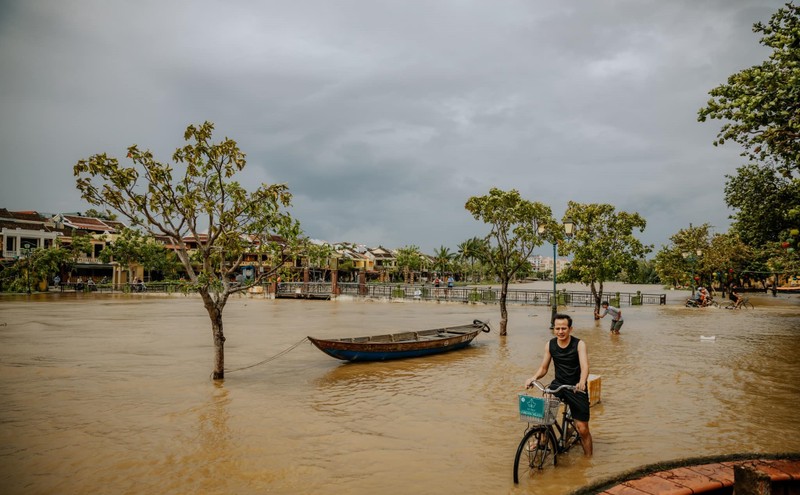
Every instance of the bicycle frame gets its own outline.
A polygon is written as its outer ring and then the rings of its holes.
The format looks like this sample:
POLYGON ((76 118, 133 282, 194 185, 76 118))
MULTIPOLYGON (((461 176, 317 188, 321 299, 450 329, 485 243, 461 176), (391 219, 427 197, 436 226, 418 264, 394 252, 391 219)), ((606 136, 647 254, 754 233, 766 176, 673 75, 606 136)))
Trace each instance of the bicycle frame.
POLYGON ((564 405, 564 409, 561 414, 561 422, 557 421, 549 427, 554 430, 554 434, 556 433, 558 452, 559 454, 567 452, 577 441, 580 441, 580 435, 577 431, 570 410, 569 405, 561 401, 564 405))
POLYGON ((574 423, 569 406, 569 405, 562 401, 563 409, 560 414, 560 421, 556 420, 552 425, 540 425, 529 423, 523 435, 531 430, 538 429, 546 429, 550 431, 556 441, 558 450, 557 454, 565 453, 574 445, 576 441, 580 441, 580 436, 574 423), (568 434, 572 432, 576 433, 574 435, 568 434))
MULTIPOLYGON (((561 403, 563 408, 560 414, 560 422, 557 416, 552 424, 546 424, 528 423, 517 449, 514 462, 514 483, 518 483, 520 471, 529 472, 541 470, 551 455, 553 465, 557 465, 559 455, 568 451, 576 442, 580 441, 580 437, 571 414, 569 405, 556 396, 561 403)), ((547 394, 552 393, 537 382, 536 386, 547 394)), ((575 390, 573 386, 563 386, 555 391, 565 387, 575 390)))

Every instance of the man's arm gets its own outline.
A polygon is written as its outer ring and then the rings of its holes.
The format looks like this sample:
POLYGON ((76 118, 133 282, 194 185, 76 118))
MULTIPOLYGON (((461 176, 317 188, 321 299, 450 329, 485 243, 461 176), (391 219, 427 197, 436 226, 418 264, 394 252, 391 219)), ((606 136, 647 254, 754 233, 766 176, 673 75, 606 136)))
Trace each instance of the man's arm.
POLYGON ((580 367, 581 369, 580 380, 578 384, 576 384, 578 390, 586 392, 587 388, 587 383, 589 372, 589 364, 587 347, 584 341, 582 339, 578 344, 578 351, 580 367))
POLYGON ((525 382, 525 387, 529 388, 533 382, 546 375, 549 368, 551 357, 549 350, 549 341, 545 343, 544 356, 539 368, 535 374, 525 382))

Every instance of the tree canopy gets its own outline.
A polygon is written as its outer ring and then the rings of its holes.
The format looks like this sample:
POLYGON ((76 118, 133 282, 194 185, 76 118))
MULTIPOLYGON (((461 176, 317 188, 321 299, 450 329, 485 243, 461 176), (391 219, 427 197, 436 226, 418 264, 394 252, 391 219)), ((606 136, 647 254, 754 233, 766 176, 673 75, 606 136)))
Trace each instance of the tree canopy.
POLYGON ((645 245, 635 237, 634 231, 643 232, 647 222, 637 213, 617 212, 611 204, 583 204, 570 201, 564 216, 570 218, 575 224, 575 232, 572 237, 564 240, 562 253, 574 256, 572 260, 562 276, 565 280, 576 281, 590 286, 595 302, 595 308, 599 309, 602 299, 604 281, 615 280, 622 270, 632 271, 636 270, 638 261, 651 251, 652 247, 645 245))
POLYGON ((405 283, 409 283, 409 277, 415 272, 419 271, 423 265, 423 255, 421 252, 419 247, 415 245, 407 245, 397 250, 395 257, 397 269, 402 271, 405 283))
POLYGON ((486 235, 481 258, 500 280, 501 288, 499 303, 501 312, 500 335, 506 335, 508 316, 506 304, 509 282, 520 269, 526 264, 534 249, 542 244, 543 240, 538 233, 538 227, 542 225, 554 230, 555 223, 550 207, 538 202, 533 202, 523 199, 517 190, 503 191, 497 188, 491 188, 488 195, 468 198, 465 207, 476 219, 490 225, 490 232, 486 235))
POLYGON ((754 248, 758 249, 771 242, 780 241, 782 233, 797 224, 790 214, 792 207, 800 205, 800 181, 786 178, 777 172, 773 166, 751 164, 738 168, 736 176, 728 176, 725 188, 725 202, 736 212, 730 217, 733 221, 731 230, 740 236, 744 243, 754 248))
POLYGON ((127 157, 133 164, 129 167, 122 167, 118 160, 103 153, 79 161, 73 168, 77 186, 83 198, 91 204, 112 210, 152 235, 169 237, 193 287, 200 294, 210 319, 215 352, 213 379, 224 379, 224 338, 222 313, 229 296, 248 287, 234 283, 233 277, 238 271, 246 254, 257 253, 270 260, 266 270, 263 265, 252 283, 258 283, 275 272, 290 255, 300 232, 299 225, 286 211, 291 202, 291 195, 286 184, 262 185, 250 194, 233 177, 246 166, 245 154, 240 151, 236 142, 228 138, 216 143, 212 142, 213 123, 206 122, 201 125, 189 125, 184 134, 185 146, 177 149, 172 156, 175 166, 158 162, 151 152, 132 145, 127 150, 127 157), (278 244, 273 242, 276 236, 283 240, 278 244))
POLYGON ((762 64, 745 69, 728 77, 727 83, 712 89, 709 93, 712 97, 698 113, 698 120, 717 119, 724 121, 713 145, 720 145, 731 139, 744 147, 743 156, 762 161, 772 159, 787 176, 800 170, 800 80, 800 7, 789 3, 777 11, 766 24, 759 22, 754 24, 753 31, 762 34, 761 44, 773 50, 762 64))

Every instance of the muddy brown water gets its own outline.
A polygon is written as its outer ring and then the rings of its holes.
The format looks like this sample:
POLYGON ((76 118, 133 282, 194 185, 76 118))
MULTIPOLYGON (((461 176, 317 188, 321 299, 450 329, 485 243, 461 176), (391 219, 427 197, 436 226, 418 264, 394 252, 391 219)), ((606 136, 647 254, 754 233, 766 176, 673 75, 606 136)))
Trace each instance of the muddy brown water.
MULTIPOLYGON (((626 321, 620 336, 608 334, 608 318, 595 323, 588 308, 566 308, 575 319, 575 335, 587 341, 592 372, 602 376, 602 403, 591 409, 595 456, 587 460, 577 448, 560 458, 559 465, 516 487, 512 481, 512 459, 525 425, 517 420, 516 396, 541 359, 544 343, 550 336, 548 307, 511 306, 508 337, 497 336, 498 306, 421 302, 271 300, 245 297, 231 299, 225 311, 227 369, 242 368, 275 356, 310 335, 324 337, 354 336, 468 323, 475 319, 489 321, 494 332, 480 335, 466 350, 430 357, 381 363, 347 364, 326 356, 307 342, 262 365, 229 373, 221 385, 210 381, 212 353, 208 318, 198 298, 185 296, 68 294, 0 297, 0 492, 7 494, 157 493, 162 494, 365 494, 562 493, 645 464, 688 457, 735 453, 800 451, 797 405, 800 401, 800 297, 752 295, 755 311, 683 308, 684 292, 669 292, 669 305, 623 308, 626 321)), ((665 292, 658 287, 646 287, 646 292, 665 292)))

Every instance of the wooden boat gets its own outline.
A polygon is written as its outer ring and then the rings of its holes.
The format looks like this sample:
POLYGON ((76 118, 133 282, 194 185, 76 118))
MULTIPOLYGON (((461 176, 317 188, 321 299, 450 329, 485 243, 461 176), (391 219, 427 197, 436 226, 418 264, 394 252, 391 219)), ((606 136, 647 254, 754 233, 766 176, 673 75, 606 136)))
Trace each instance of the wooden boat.
POLYGON ((331 339, 308 338, 315 346, 327 354, 335 358, 350 361, 380 361, 393 359, 417 357, 452 351, 466 347, 481 331, 486 332, 490 331, 489 325, 479 320, 474 320, 472 324, 419 331, 412 331, 390 334, 371 336, 331 339))

